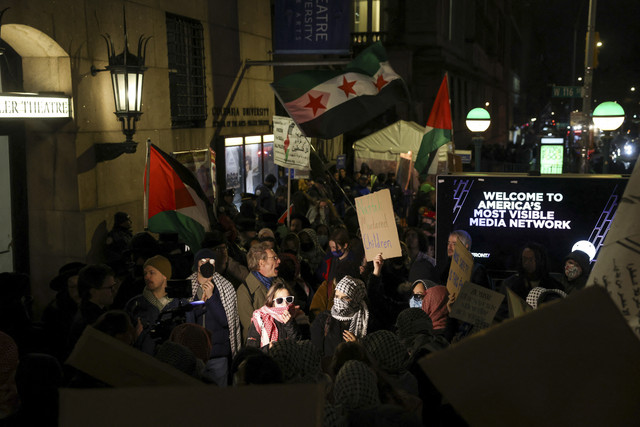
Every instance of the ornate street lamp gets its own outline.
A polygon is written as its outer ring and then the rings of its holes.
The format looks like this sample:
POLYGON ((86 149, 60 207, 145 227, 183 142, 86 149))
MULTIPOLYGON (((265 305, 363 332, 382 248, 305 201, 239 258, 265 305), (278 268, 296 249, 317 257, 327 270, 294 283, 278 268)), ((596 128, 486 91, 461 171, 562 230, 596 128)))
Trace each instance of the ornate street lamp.
POLYGON ((472 138, 475 148, 475 168, 476 172, 480 172, 481 160, 481 151, 484 138, 481 133, 487 130, 490 125, 490 116, 487 110, 483 108, 475 108, 468 112, 466 119, 466 125, 469 130, 475 134, 472 138))
POLYGON ((128 48, 128 37, 126 25, 126 16, 124 16, 124 51, 120 54, 116 55, 113 43, 109 34, 102 35, 107 45, 109 65, 104 69, 96 69, 93 65, 90 72, 95 76, 98 72, 110 71, 115 104, 115 114, 122 125, 122 131, 126 138, 125 142, 119 143, 95 143, 96 157, 96 162, 114 159, 124 153, 132 153, 136 151, 137 143, 132 140, 136 130, 136 123, 142 114, 142 100, 143 78, 146 70, 145 63, 146 47, 150 37, 139 36, 137 55, 132 54, 128 48))
POLYGON ((609 173, 611 135, 611 131, 618 129, 624 121, 625 115, 624 109, 616 102, 607 101, 600 104, 593 110, 593 120, 594 126, 604 131, 605 135, 603 139, 603 166, 602 173, 609 173))

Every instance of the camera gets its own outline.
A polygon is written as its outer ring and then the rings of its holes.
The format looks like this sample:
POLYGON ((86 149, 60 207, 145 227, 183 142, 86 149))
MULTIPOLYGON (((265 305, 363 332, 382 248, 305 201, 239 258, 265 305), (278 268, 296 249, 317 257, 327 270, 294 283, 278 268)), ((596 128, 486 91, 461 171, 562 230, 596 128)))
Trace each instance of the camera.
POLYGON ((206 262, 199 267, 200 274, 205 278, 210 279, 213 275, 215 271, 214 264, 210 262, 206 262))
POLYGON ((192 297, 192 292, 191 281, 188 279, 179 279, 177 280, 168 280, 166 288, 167 296, 173 299, 178 299, 179 305, 175 308, 160 312, 156 321, 149 331, 150 335, 156 342, 161 343, 168 339, 172 330, 176 326, 186 322, 186 313, 192 311, 195 307, 199 305, 199 302, 189 303, 183 301, 192 297))

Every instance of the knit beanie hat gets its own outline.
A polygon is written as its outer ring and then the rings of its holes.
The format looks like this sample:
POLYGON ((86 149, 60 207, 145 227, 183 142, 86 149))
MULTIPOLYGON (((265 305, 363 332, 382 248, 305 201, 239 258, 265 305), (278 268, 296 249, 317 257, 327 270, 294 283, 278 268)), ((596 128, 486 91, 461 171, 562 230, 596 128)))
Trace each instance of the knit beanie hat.
POLYGON ((150 258, 144 263, 144 267, 151 266, 155 268, 162 274, 166 277, 167 280, 171 279, 172 269, 170 261, 166 257, 159 255, 157 255, 150 258))
POLYGON ((204 259, 215 259, 215 254, 213 250, 208 248, 203 248, 198 251, 194 257, 193 271, 197 271, 198 269, 198 264, 199 260, 204 259))

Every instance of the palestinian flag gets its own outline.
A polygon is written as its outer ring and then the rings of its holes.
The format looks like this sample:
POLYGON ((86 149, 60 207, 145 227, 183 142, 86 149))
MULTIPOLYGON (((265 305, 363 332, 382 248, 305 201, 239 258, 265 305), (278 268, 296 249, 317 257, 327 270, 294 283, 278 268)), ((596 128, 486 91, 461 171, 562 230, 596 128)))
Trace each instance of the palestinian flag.
POLYGON ((445 74, 439 89, 427 123, 424 135, 416 159, 415 168, 420 174, 427 167, 429 159, 429 154, 448 142, 452 140, 452 124, 447 74, 445 74))
POLYGON ((387 60, 385 49, 379 41, 366 49, 342 70, 308 70, 290 75, 271 85, 276 95, 289 114, 306 136, 329 139, 362 125, 381 114, 401 100, 406 99, 407 92, 404 83, 399 75, 394 72, 387 60))
POLYGON ((200 244, 206 231, 210 230, 210 222, 207 208, 210 203, 193 173, 178 161, 152 144, 148 148, 147 164, 144 181, 145 189, 145 200, 147 207, 147 230, 158 233, 178 233, 180 239, 190 247, 194 252, 200 249, 200 244))

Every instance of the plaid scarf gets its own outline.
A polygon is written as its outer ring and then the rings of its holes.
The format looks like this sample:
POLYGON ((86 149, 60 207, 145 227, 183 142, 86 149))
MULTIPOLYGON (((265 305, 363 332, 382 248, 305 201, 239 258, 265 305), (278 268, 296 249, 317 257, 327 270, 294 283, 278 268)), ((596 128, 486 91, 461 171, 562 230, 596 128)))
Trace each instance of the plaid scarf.
POLYGON ((260 348, 269 344, 273 341, 278 341, 278 330, 275 321, 282 323, 286 323, 283 319, 283 315, 292 306, 290 305, 283 307, 268 307, 266 305, 254 311, 252 318, 252 322, 255 326, 256 330, 260 332, 261 340, 260 348))
POLYGON ((403 370, 409 357, 409 354, 397 335, 387 330, 380 330, 370 334, 363 338, 362 343, 368 354, 374 358, 377 362, 379 367, 385 372, 393 374, 397 374, 403 370))
POLYGON ((340 291, 347 295, 351 300, 347 301, 340 299, 334 297, 331 315, 336 319, 342 321, 350 321, 349 331, 359 338, 366 336, 369 317, 369 311, 364 299, 366 295, 366 289, 363 281, 346 275, 336 286, 335 291, 340 291))
MULTIPOLYGON (((228 323, 230 343, 231 347, 232 356, 233 358, 241 346, 241 340, 240 336, 241 332, 237 308, 237 296, 233 285, 219 273, 214 273, 212 279, 214 285, 216 286, 220 293, 222 303, 228 323)), ((189 277, 191 281, 193 294, 192 300, 196 298, 200 301, 202 294, 202 289, 198 281, 198 273, 196 272, 189 277)))
POLYGON ((267 353, 272 357, 281 369, 283 374, 284 383, 318 383, 324 379, 324 375, 321 365, 321 355, 313 344, 308 340, 296 342, 289 340, 283 340, 274 343, 267 353))
POLYGON ((172 299, 167 297, 166 294, 163 298, 158 299, 152 291, 145 287, 143 290, 143 295, 146 300, 157 308, 160 313, 164 308, 172 299))
POLYGON ((376 376, 372 370, 362 362, 357 360, 349 360, 343 366, 338 373, 335 380, 333 392, 335 402, 339 402, 348 410, 367 408, 374 407, 380 405, 376 376))

